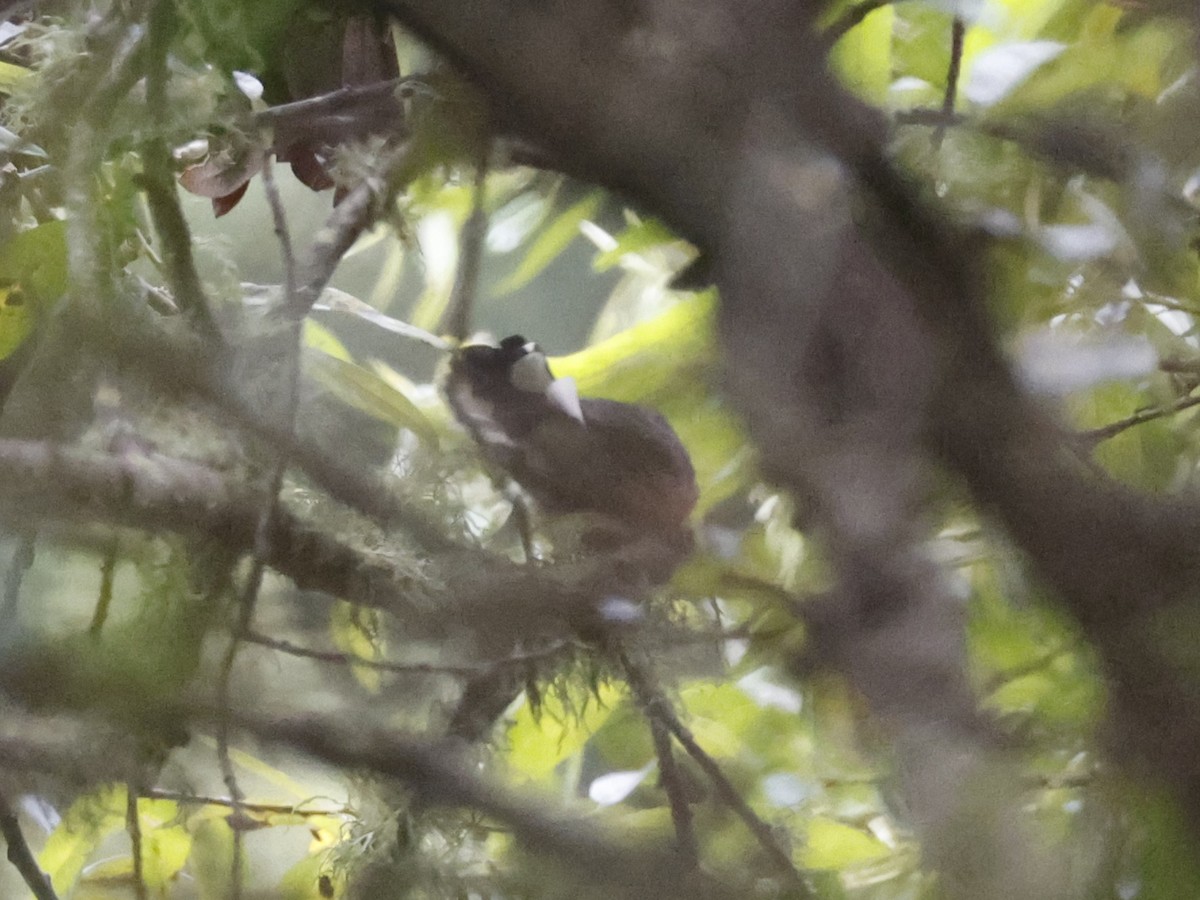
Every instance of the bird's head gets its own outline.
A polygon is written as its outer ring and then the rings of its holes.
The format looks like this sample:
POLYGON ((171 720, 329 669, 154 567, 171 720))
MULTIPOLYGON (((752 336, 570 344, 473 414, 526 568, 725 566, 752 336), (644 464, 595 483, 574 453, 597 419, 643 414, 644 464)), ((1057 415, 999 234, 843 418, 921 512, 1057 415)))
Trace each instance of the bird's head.
POLYGON ((584 425, 584 418, 574 380, 570 378, 554 378, 544 353, 537 344, 519 335, 513 335, 502 340, 499 344, 471 344, 460 349, 452 359, 448 389, 457 414, 475 420, 481 415, 489 419, 504 417, 506 411, 518 415, 523 412, 528 416, 562 414, 584 425))

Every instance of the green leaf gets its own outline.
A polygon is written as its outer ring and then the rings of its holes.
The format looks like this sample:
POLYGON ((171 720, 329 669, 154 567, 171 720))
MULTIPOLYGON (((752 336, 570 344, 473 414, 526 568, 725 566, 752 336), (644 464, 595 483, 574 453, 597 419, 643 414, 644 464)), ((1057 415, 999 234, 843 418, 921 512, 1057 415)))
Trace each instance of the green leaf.
POLYGON ((494 291, 497 295, 510 293, 528 284, 562 253, 578 235, 580 224, 595 215, 603 199, 601 191, 593 191, 553 219, 535 240, 516 269, 495 286, 494 291))
POLYGON ((354 363, 313 349, 306 355, 305 368, 314 378, 336 396, 355 408, 373 417, 396 427, 409 429, 422 441, 434 447, 438 442, 437 432, 432 424, 418 407, 402 393, 373 372, 354 363))
POLYGON ((892 36, 896 17, 894 9, 890 4, 874 10, 861 22, 842 37, 833 48, 830 59, 833 67, 850 89, 869 102, 882 105, 892 80, 892 36))
POLYGON ((344 361, 351 362, 352 358, 349 352, 342 342, 333 332, 316 322, 309 319, 304 321, 304 345, 308 348, 319 351, 327 355, 344 361))
POLYGON ((64 222, 55 220, 18 233, 0 249, 0 359, 5 359, 14 353, 35 329, 40 317, 66 290, 67 254, 64 222))
POLYGON ((54 888, 60 895, 66 895, 76 883, 86 863, 105 839, 125 826, 126 792, 122 785, 108 785, 85 795, 74 802, 48 839, 39 857, 39 862, 43 870, 50 878, 54 888))
POLYGON ((826 817, 816 817, 809 822, 806 834, 806 844, 801 854, 802 863, 806 868, 840 870, 856 864, 889 856, 892 851, 884 844, 864 831, 826 817))
POLYGON ((279 884, 278 891, 279 900, 328 900, 344 895, 343 877, 336 874, 328 864, 326 853, 320 852, 307 856, 285 873, 279 884), (329 888, 333 893, 322 892, 322 878, 328 879, 329 888))
POLYGON ((544 698, 537 716, 528 702, 522 706, 508 735, 510 749, 508 761, 513 770, 531 780, 545 780, 558 764, 580 752, 589 739, 609 718, 623 695, 622 689, 608 683, 599 687, 599 699, 590 696, 579 708, 569 708, 558 694, 553 693, 544 698))
MULTIPOLYGON (((376 661, 382 657, 381 639, 375 612, 359 605, 338 601, 333 606, 330 616, 330 632, 334 645, 343 652, 351 656, 368 661, 376 661)), ((378 693, 381 683, 381 672, 375 668, 355 665, 352 670, 356 678, 368 692, 378 693)))
POLYGON ((5 61, 0 61, 0 92, 9 93, 28 78, 31 73, 31 69, 5 61))

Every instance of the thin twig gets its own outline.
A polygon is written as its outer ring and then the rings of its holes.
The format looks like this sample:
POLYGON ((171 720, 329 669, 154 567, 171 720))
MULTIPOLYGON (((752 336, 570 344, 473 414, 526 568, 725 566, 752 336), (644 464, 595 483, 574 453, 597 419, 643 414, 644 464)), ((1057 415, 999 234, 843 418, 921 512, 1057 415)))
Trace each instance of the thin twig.
POLYGON ((143 838, 138 807, 140 791, 134 783, 128 782, 126 788, 126 829, 131 841, 132 874, 135 897, 139 900, 148 900, 148 892, 144 877, 143 838))
POLYGON ((274 176, 274 165, 269 153, 264 159, 261 176, 265 192, 272 215, 274 231, 279 242, 284 275, 285 303, 292 304, 297 288, 296 263, 289 228, 277 183, 274 176))
POLYGON ((7 843, 7 857, 17 870, 37 900, 59 900, 47 874, 41 870, 22 832, 18 818, 5 796, 0 795, 0 832, 7 843))
POLYGON ((1080 440, 1093 446, 1111 438, 1133 427, 1178 413, 1200 404, 1200 394, 1181 398, 1168 405, 1160 407, 1152 407, 1140 410, 1128 417, 1098 428, 1080 432, 1078 436, 1080 440))
POLYGON ((115 569, 118 558, 119 542, 115 536, 108 544, 101 566, 101 580, 99 593, 96 606, 88 631, 92 638, 98 638, 107 619, 111 606, 113 596, 115 569))
MULTIPOLYGON (((267 815, 274 814, 299 816, 305 818, 338 817, 353 817, 358 814, 353 808, 346 806, 328 809, 315 809, 297 805, 267 803, 242 801, 239 806, 246 812, 267 815)), ((184 805, 201 805, 233 808, 237 802, 231 798, 202 795, 152 788, 144 791, 141 795, 149 799, 164 800, 184 805)))
POLYGON ((951 35, 951 51, 946 83, 941 110, 942 122, 934 131, 932 138, 934 149, 940 148, 946 133, 946 122, 950 121, 954 114, 962 63, 966 24, 961 16, 957 16, 952 20, 951 35))
POLYGON ((645 714, 651 731, 659 767, 660 782, 667 796, 675 829, 678 848, 687 866, 694 867, 699 864, 699 856, 692 814, 683 777, 674 756, 668 729, 659 717, 653 716, 647 708, 645 714))
POLYGON ((274 106, 255 115, 256 123, 274 125, 280 120, 292 118, 305 118, 330 113, 336 113, 367 100, 385 99, 394 96, 407 85, 423 83, 424 77, 416 75, 411 75, 365 85, 346 86, 330 92, 274 106))
POLYGON ((616 655, 636 700, 646 716, 661 723, 676 739, 710 779, 722 801, 741 819, 778 871, 804 896, 809 896, 808 888, 788 853, 779 843, 770 826, 757 815, 724 773, 714 759, 701 748, 691 733, 678 717, 669 701, 654 682, 649 672, 633 662, 627 652, 618 647, 616 655))
POLYGON ((1064 646, 1056 646, 1040 654, 1033 659, 1021 665, 996 672, 979 687, 978 694, 984 698, 989 698, 1000 689, 1025 676, 1042 672, 1057 659, 1070 651, 1064 646))
POLYGON ((36 531, 26 530, 20 534, 6 573, 3 603, 3 614, 5 623, 15 623, 18 611, 21 589, 25 574, 35 561, 36 531))
POLYGON ((250 630, 243 637, 244 641, 269 648, 288 655, 339 665, 360 666, 376 670, 401 674, 420 674, 468 677, 494 671, 499 667, 524 665, 530 662, 548 659, 562 652, 571 645, 560 642, 540 651, 512 655, 499 660, 473 664, 463 664, 401 663, 366 659, 350 654, 334 651, 324 651, 300 646, 250 630))

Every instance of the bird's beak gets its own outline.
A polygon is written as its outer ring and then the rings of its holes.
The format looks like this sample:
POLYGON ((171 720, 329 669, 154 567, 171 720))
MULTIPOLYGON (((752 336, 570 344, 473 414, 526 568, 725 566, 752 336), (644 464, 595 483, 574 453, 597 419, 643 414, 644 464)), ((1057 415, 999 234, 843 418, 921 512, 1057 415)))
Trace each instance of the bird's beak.
POLYGON ((586 424, 583 415, 574 378, 564 377, 553 380, 545 389, 545 396, 552 406, 583 424, 586 424))

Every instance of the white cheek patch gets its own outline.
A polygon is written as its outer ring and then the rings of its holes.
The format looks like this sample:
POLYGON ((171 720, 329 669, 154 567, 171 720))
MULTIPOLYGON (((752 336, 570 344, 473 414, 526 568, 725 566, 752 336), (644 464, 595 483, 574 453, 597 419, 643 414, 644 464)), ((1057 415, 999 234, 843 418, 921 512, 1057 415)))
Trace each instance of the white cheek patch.
POLYGON ((566 377, 553 380, 545 390, 545 395, 551 405, 575 419, 582 424, 586 425, 582 411, 574 379, 570 377, 566 377))
POLYGON ((509 380, 514 387, 522 391, 539 394, 547 391, 553 381, 545 356, 539 352, 531 352, 516 361, 509 370, 509 380))

